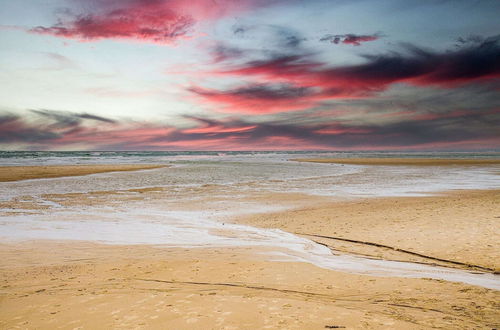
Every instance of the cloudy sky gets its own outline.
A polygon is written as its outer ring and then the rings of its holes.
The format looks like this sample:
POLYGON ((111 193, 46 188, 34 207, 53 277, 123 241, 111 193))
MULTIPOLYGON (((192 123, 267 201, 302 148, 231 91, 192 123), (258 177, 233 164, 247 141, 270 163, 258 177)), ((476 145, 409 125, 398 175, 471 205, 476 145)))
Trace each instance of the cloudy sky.
POLYGON ((0 149, 9 150, 406 150, 482 150, 500 149, 500 1, 388 0, 0 0, 0 149))

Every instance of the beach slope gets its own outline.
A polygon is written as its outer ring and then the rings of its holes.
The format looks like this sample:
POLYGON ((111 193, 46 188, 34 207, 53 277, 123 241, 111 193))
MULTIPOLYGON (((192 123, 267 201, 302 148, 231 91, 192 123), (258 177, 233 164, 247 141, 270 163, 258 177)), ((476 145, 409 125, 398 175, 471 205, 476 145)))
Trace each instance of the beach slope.
POLYGON ((109 172, 130 171, 152 169, 166 167, 166 165, 131 164, 127 164, 119 165, 116 164, 112 165, 64 165, 42 166, 0 166, 0 182, 18 181, 21 180, 47 178, 52 178, 70 176, 77 176, 101 173, 109 172))

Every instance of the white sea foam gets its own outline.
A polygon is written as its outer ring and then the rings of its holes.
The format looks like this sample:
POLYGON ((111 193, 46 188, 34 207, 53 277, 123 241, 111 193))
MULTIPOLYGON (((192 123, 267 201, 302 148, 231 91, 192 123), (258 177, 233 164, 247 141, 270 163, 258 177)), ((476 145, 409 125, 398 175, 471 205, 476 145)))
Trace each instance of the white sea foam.
POLYGON ((327 196, 355 197, 400 196, 416 196, 434 192, 456 189, 491 189, 500 187, 498 176, 500 166, 454 166, 450 167, 392 166, 371 166, 288 162, 282 155, 274 156, 263 156, 230 158, 226 161, 205 160, 201 161, 178 161, 171 163, 172 167, 130 172, 103 173, 85 176, 30 180, 0 183, 0 201, 20 196, 37 196, 48 193, 60 193, 85 192, 153 187, 165 187, 181 191, 208 184, 225 186, 229 189, 237 185, 230 195, 236 192, 293 192, 327 196))
POLYGON ((166 247, 201 248, 257 246, 268 248, 271 260, 304 262, 332 270, 375 276, 429 278, 460 282, 500 290, 500 279, 496 275, 472 273, 466 271, 402 262, 397 262, 369 259, 345 255, 333 255, 328 248, 301 237, 276 229, 263 229, 242 225, 224 223, 210 219, 210 215, 205 212, 171 211, 131 208, 125 210, 114 209, 102 210, 91 209, 81 212, 64 211, 37 215, 18 215, 1 217, 0 224, 2 229, 0 237, 3 241, 20 240, 77 240, 90 241, 107 244, 143 244, 158 245, 166 247))

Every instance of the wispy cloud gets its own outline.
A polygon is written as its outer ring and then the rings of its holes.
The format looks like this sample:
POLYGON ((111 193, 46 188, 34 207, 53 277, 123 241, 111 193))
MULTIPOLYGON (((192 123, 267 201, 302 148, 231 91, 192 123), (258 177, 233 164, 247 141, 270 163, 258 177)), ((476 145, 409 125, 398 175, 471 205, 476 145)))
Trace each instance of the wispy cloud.
POLYGON ((355 46, 359 46, 363 43, 377 40, 381 38, 381 34, 366 35, 346 34, 339 34, 335 35, 331 34, 328 34, 319 39, 320 41, 333 43, 334 44, 346 44, 355 46))
POLYGON ((286 111, 301 110, 315 104, 315 101, 321 97, 313 88, 298 87, 288 84, 249 84, 241 87, 225 90, 219 90, 197 87, 190 88, 189 91, 193 93, 203 102, 223 106, 219 110, 226 112, 257 114, 261 114, 286 111))
POLYGON ((238 25, 233 26, 232 31, 235 36, 249 40, 258 40, 262 43, 263 39, 267 40, 266 44, 271 44, 277 47, 294 48, 300 47, 303 42, 307 40, 307 38, 303 37, 300 32, 292 28, 279 25, 270 24, 248 25, 238 25))
POLYGON ((64 128, 78 125, 82 123, 82 120, 86 119, 96 121, 110 123, 115 123, 115 120, 112 119, 86 113, 74 113, 61 111, 47 110, 46 109, 38 110, 29 110, 41 117, 44 117, 54 122, 54 125, 59 126, 64 128))

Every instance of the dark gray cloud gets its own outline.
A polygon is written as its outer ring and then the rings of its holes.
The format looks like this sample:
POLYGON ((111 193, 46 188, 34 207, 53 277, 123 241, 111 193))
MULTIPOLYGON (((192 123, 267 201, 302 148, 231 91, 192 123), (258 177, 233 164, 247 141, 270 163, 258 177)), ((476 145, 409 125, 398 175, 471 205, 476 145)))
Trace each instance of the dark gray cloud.
POLYGON ((336 68, 329 71, 332 76, 341 76, 351 81, 364 81, 384 84, 406 80, 411 80, 420 85, 465 83, 478 79, 500 77, 500 37, 484 39, 486 41, 459 50, 440 53, 429 51, 409 44, 405 45, 407 53, 393 53, 382 55, 364 55, 368 62, 360 65, 336 68))
POLYGON ((284 81, 288 80, 299 85, 320 87, 325 90, 342 88, 351 90, 356 95, 364 91, 370 92, 384 90, 394 83, 405 83, 422 86, 437 85, 443 87, 453 87, 463 84, 500 78, 500 36, 486 38, 483 42, 449 52, 435 52, 427 50, 408 44, 403 45, 405 51, 374 55, 370 54, 362 55, 366 62, 361 64, 332 67, 326 63, 314 60, 311 54, 300 52, 293 54, 276 54, 265 59, 261 60, 250 61, 240 66, 225 70, 220 73, 245 78, 260 76, 273 80, 284 81))
POLYGON ((218 43, 213 47, 211 48, 210 52, 214 62, 216 63, 234 59, 240 59, 245 56, 245 51, 236 47, 229 46, 222 43, 218 43))
POLYGON ((316 88, 295 86, 291 84, 282 84, 278 83, 270 84, 261 84, 257 83, 224 90, 219 90, 196 87, 192 87, 187 89, 203 102, 211 104, 219 104, 223 106, 222 111, 236 113, 244 113, 261 114, 279 112, 290 110, 299 110, 312 105, 319 96, 316 88))
POLYGON ((498 96, 500 87, 500 83, 495 83, 491 84, 474 84, 466 85, 451 89, 438 89, 430 87, 424 88, 415 88, 411 86, 400 85, 397 87, 384 93, 381 97, 354 99, 346 101, 339 100, 328 103, 334 107, 339 106, 353 110, 361 110, 376 114, 383 114, 389 112, 393 113, 409 111, 421 114, 444 114, 455 111, 473 111, 478 113, 488 112, 494 109, 500 109, 500 99, 498 96))
POLYGON ((459 37, 456 39, 456 43, 455 46, 458 47, 468 46, 472 44, 479 44, 483 42, 484 42, 484 38, 482 36, 476 35, 470 35, 468 36, 463 37, 459 37))
POLYGON ((112 119, 86 113, 76 113, 60 111, 51 110, 43 109, 38 110, 32 109, 31 112, 39 116, 44 117, 47 119, 52 120, 52 125, 59 127, 67 127, 79 125, 84 119, 95 121, 110 123, 116 122, 112 119))
POLYGON ((46 143, 58 138, 59 134, 54 132, 46 127, 31 123, 26 122, 25 118, 23 118, 17 115, 8 113, 0 113, 0 143, 4 143, 6 144, 23 142, 28 143, 46 143))
POLYGON ((27 113, 22 115, 6 112, 0 112, 0 143, 18 143, 22 142, 37 143, 49 143, 58 139, 64 138, 65 135, 77 133, 86 130, 83 126, 85 121, 106 123, 111 124, 117 123, 114 120, 107 118, 86 113, 75 113, 42 109, 43 110, 31 110, 27 113))
POLYGON ((115 123, 115 120, 112 119, 86 113, 81 113, 83 114, 77 114, 78 117, 83 119, 87 119, 109 123, 115 123))
POLYGON ((213 97, 227 96, 245 99, 271 100, 284 100, 282 99, 290 100, 313 95, 314 93, 312 88, 298 87, 286 84, 254 84, 227 90, 209 90, 197 88, 190 88, 189 91, 203 96, 208 98, 213 97))

